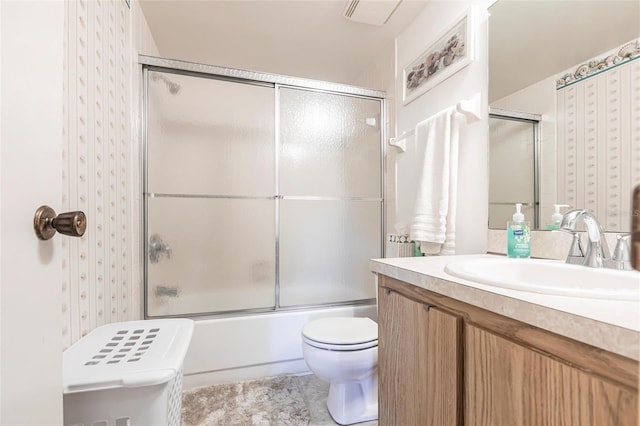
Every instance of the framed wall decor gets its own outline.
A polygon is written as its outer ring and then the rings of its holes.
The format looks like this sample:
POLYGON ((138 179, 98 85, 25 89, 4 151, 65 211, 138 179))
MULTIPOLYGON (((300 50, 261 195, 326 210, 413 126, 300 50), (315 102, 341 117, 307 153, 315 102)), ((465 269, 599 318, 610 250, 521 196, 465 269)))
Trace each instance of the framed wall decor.
POLYGON ((431 89, 472 62, 474 50, 473 46, 472 9, 470 9, 444 32, 416 59, 403 68, 403 104, 406 105, 431 89))

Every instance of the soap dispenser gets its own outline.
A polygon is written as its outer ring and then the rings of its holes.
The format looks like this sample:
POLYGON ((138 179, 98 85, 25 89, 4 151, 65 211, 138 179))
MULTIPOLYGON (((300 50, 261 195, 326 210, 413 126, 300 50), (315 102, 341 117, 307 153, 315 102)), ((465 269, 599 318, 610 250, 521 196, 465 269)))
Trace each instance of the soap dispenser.
POLYGON ((569 207, 569 205, 565 204, 554 204, 554 212, 551 216, 551 223, 546 226, 547 231, 548 230, 559 230, 563 215, 560 211, 561 206, 562 207, 569 207))
POLYGON ((507 256, 513 258, 530 258, 530 223, 526 221, 524 215, 521 211, 522 203, 516 203, 516 211, 512 217, 512 221, 507 222, 507 256))

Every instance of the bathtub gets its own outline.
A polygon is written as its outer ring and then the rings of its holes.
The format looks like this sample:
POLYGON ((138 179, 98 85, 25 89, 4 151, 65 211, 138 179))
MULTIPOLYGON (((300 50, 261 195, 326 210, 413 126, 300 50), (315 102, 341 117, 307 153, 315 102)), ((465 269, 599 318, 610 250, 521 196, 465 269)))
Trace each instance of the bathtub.
POLYGON ((368 317, 377 321, 376 305, 345 306, 292 311, 255 314, 238 317, 195 319, 195 327, 191 343, 185 359, 183 368, 185 389, 220 383, 286 374, 302 374, 310 372, 302 356, 301 330, 304 324, 311 320, 329 316, 368 317))

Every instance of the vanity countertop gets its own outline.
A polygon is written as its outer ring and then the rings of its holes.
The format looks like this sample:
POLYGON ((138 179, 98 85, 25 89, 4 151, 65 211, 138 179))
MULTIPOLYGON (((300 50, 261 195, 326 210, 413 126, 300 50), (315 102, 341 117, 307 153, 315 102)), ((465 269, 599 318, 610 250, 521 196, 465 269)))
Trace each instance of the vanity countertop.
POLYGON ((466 258, 495 258, 495 255, 472 255, 417 257, 374 259, 370 261, 370 267, 373 272, 385 275, 425 289, 546 330, 635 360, 640 360, 640 301, 622 301, 559 296, 514 290, 486 285, 452 276, 445 272, 444 268, 449 262, 466 258))

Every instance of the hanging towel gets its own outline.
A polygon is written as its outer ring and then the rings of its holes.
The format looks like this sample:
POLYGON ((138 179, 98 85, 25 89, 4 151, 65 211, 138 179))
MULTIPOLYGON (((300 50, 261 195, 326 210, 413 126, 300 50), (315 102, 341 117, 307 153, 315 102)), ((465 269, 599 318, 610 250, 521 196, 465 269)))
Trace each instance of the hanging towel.
POLYGON ((420 243, 421 252, 429 255, 442 254, 455 254, 455 230, 457 183, 458 145, 458 127, 456 117, 457 108, 453 106, 425 120, 417 125, 415 131, 415 141, 417 145, 423 144, 425 148, 424 156, 413 218, 410 230, 411 239, 420 243))

